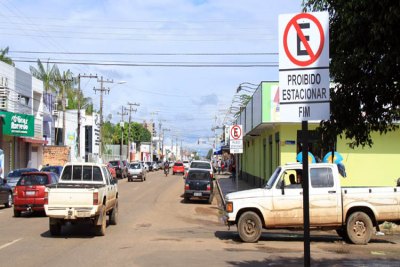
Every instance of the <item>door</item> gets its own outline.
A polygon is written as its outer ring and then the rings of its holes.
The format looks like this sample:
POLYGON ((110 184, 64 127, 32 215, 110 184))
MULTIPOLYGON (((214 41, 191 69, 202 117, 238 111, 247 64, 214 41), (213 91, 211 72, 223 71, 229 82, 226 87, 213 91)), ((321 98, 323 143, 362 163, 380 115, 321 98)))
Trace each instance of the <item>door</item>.
POLYGON ((341 192, 340 185, 335 183, 333 172, 331 167, 314 167, 310 169, 310 225, 313 226, 334 225, 341 222, 341 198, 340 200, 341 192))
POLYGON ((297 174, 296 170, 287 170, 283 172, 277 184, 273 189, 273 201, 272 214, 273 222, 274 226, 303 226, 303 190, 301 185, 296 186, 292 186, 290 182, 290 177, 297 174), (284 182, 284 186, 282 191, 282 182, 284 182))

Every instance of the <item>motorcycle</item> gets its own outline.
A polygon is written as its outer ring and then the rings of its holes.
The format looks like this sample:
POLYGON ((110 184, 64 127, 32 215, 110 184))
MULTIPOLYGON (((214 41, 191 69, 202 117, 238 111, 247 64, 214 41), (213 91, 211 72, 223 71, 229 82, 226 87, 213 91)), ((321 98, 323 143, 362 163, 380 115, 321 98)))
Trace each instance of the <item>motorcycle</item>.
POLYGON ((168 176, 169 170, 169 168, 164 168, 164 172, 165 176, 168 176))

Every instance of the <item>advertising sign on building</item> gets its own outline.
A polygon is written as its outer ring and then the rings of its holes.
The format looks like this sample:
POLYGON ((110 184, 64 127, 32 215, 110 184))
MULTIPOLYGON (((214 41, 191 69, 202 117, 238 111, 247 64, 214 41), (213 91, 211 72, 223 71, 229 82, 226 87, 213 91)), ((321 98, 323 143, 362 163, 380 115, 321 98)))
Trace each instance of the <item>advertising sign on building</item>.
POLYGON ((5 135, 18 136, 29 137, 33 137, 34 135, 34 117, 33 115, 14 113, 10 112, 0 111, 0 115, 3 116, 3 122, 4 120, 3 129, 3 134, 5 135))
POLYGON ((325 120, 330 118, 330 95, 329 86, 330 82, 329 73, 329 17, 328 12, 315 12, 311 13, 291 14, 279 15, 279 80, 280 120, 283 122, 297 122, 311 120, 325 120))

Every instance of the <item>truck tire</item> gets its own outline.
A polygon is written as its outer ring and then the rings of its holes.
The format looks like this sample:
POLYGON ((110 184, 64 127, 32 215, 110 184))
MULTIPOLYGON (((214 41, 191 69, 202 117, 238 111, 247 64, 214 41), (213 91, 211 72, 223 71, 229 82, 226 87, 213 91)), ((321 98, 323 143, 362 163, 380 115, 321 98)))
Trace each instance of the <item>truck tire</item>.
POLYGON ((60 223, 58 221, 51 218, 49 218, 49 226, 50 234, 53 236, 59 236, 61 233, 61 227, 62 227, 60 223))
POLYGON ((359 245, 363 245, 367 244, 370 240, 373 232, 373 225, 371 219, 366 213, 362 212, 353 212, 348 218, 346 224, 346 232, 348 239, 351 243, 359 245))
POLYGON ((102 219, 101 225, 95 225, 95 231, 96 235, 100 236, 104 236, 105 235, 106 227, 106 220, 107 218, 106 209, 107 208, 103 207, 102 216, 101 215, 102 219))
POLYGON ((240 217, 237 225, 238 229, 239 235, 242 241, 248 243, 253 243, 258 241, 261 235, 262 229, 262 225, 260 217, 254 212, 250 211, 243 213, 240 217))
POLYGON ((17 210, 16 211, 14 207, 14 217, 20 217, 21 215, 21 211, 17 210))
POLYGON ((12 194, 10 191, 8 194, 7 201, 5 204, 4 202, 5 208, 10 208, 12 206, 13 202, 12 194))
POLYGON ((110 212, 109 217, 110 225, 117 225, 118 221, 118 199, 117 199, 114 207, 110 212))

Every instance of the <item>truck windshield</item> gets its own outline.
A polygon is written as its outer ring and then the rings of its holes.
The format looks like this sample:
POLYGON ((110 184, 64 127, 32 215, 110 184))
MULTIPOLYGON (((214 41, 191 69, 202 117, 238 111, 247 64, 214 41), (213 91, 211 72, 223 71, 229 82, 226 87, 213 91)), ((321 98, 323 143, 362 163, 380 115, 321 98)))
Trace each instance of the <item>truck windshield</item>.
POLYGON ((271 176, 267 182, 265 186, 266 189, 271 189, 280 172, 281 172, 281 168, 279 167, 278 167, 271 176))

